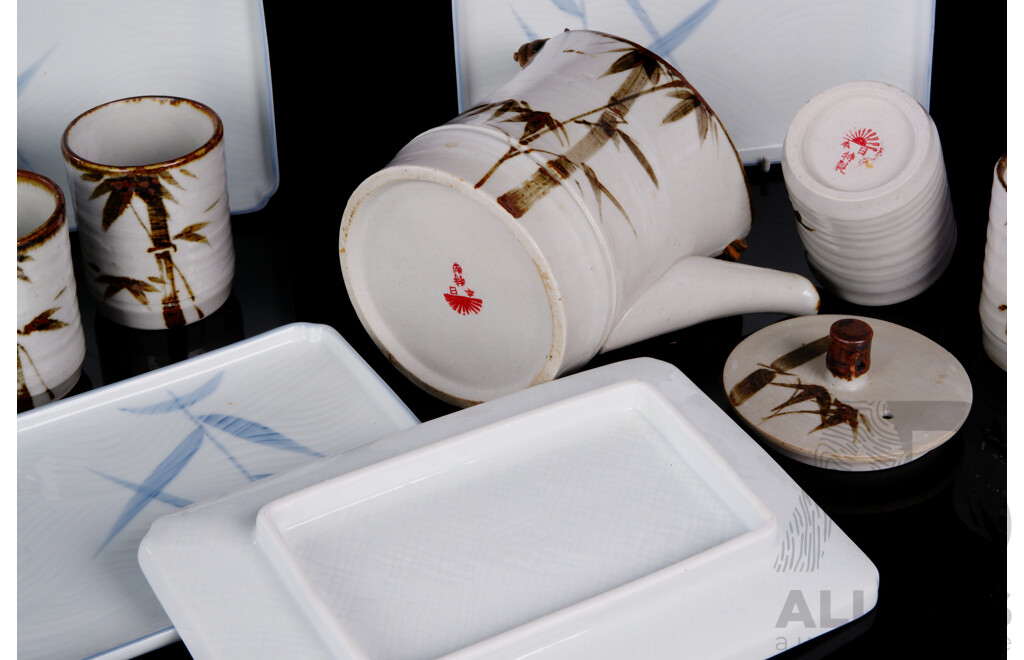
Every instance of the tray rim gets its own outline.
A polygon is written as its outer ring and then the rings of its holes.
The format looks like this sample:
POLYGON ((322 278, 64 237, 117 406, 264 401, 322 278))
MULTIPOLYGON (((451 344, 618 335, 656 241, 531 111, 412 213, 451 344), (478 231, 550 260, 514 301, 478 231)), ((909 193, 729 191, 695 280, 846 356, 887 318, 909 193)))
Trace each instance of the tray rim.
MULTIPOLYGON (((57 425, 58 429, 71 422, 76 415, 114 406, 139 396, 144 397, 161 388, 255 359, 268 352, 298 350, 323 346, 338 360, 338 367, 352 377, 352 383, 379 404, 380 421, 389 423, 388 433, 415 426, 419 421, 408 407, 332 326, 305 322, 294 322, 155 370, 113 383, 17 415, 17 447, 32 448, 33 456, 43 449, 51 436, 50 425, 57 425)), ((91 659, 116 660, 133 657, 171 643, 180 638, 172 624, 86 657, 91 659)), ((35 651, 47 651, 34 645, 35 651)))
POLYGON ((473 654, 483 647, 495 653, 504 640, 528 635, 533 628, 559 625, 562 620, 604 612, 608 615, 632 600, 664 587, 663 582, 685 582, 688 573, 714 561, 717 557, 742 554, 762 545, 776 530, 777 518, 706 439, 703 433, 653 386, 638 378, 613 383, 539 406, 475 428, 290 493, 265 504, 257 513, 253 538, 279 577, 288 585, 294 599, 320 630, 321 637, 335 654, 363 658, 366 653, 332 613, 328 603, 304 571, 283 531, 391 492, 398 482, 387 478, 392 471, 412 473, 410 484, 435 474, 447 475, 460 465, 478 461, 496 461, 513 450, 507 445, 536 445, 548 441, 550 432, 538 439, 521 433, 510 439, 520 426, 529 428, 555 417, 598 407, 602 403, 623 405, 600 410, 640 414, 684 462, 691 463, 683 453, 686 448, 698 455, 688 471, 699 474, 698 465, 716 472, 714 479, 700 472, 698 478, 732 514, 744 530, 731 538, 643 575, 449 652, 453 654, 473 654), (730 496, 748 510, 742 514, 722 494, 731 490, 730 496), (326 499, 341 502, 332 509, 315 509, 326 499), (358 491, 354 499, 338 497, 338 491, 358 491), (672 431, 688 436, 679 441, 672 431), (375 483, 383 475, 385 483, 375 483))
MULTIPOLYGON (((765 556, 714 588, 699 583, 700 594, 718 599, 735 589, 748 589, 752 578, 763 598, 768 587, 779 601, 794 588, 853 588, 860 592, 860 603, 837 591, 831 606, 853 607, 851 621, 868 613, 878 600, 878 570, 871 561, 750 436, 681 372, 668 363, 651 358, 635 358, 571 375, 441 417, 348 452, 269 477, 264 481, 156 520, 140 547, 139 560, 145 574, 193 655, 210 659, 273 658, 284 649, 310 659, 331 658, 310 623, 293 606, 279 607, 292 598, 274 574, 252 568, 263 563, 250 531, 261 506, 296 490, 438 441, 464 430, 619 380, 638 377, 652 384, 686 415, 707 415, 706 426, 698 425, 716 449, 778 516, 810 513, 829 528, 826 576, 792 566, 772 569, 772 557, 765 556), (267 618, 196 594, 195 587, 214 593, 235 593, 240 583, 250 590, 246 601, 276 602, 271 632, 259 622, 267 618)), ((659 657, 680 633, 679 625, 663 626, 651 622, 652 609, 640 607, 605 633, 569 637, 543 646, 551 653, 577 652, 595 639, 604 653, 610 653, 608 642, 628 644, 631 652, 647 649, 646 657, 659 657), (654 634, 638 634, 638 627, 653 626, 654 634)), ((727 653, 719 639, 705 650, 727 657, 764 657, 781 651, 776 646, 777 635, 800 636, 798 643, 833 630, 832 626, 809 628, 792 624, 777 628, 775 606, 758 609, 745 602, 730 626, 742 621, 765 627, 759 635, 732 640, 727 653)), ((538 640, 551 641, 541 629, 533 637, 511 650, 523 654, 537 651, 538 640)), ((775 536, 778 548, 789 535, 780 523, 775 536)), ((685 641, 688 648, 706 641, 707 632, 702 630, 703 639, 685 641)), ((693 601, 676 599, 676 606, 693 601)))

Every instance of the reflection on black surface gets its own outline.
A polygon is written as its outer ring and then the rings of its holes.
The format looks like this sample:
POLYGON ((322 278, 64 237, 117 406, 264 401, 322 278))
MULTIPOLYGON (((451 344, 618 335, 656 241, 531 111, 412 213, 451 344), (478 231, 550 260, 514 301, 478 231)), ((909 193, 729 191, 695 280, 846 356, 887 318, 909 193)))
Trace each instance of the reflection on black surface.
POLYGON ((226 302, 216 311, 197 322, 184 326, 158 330, 141 330, 117 324, 101 314, 95 314, 94 328, 97 351, 104 383, 112 383, 160 368, 239 341, 244 338, 241 307, 233 291, 226 302))
POLYGON ((92 390, 95 386, 87 373, 83 370, 80 375, 79 379, 74 387, 64 396, 62 400, 92 390))
POLYGON ((1005 373, 985 354, 981 354, 969 368, 974 388, 974 404, 963 431, 965 446, 964 458, 956 476, 953 502, 957 514, 966 526, 983 539, 1006 544, 1008 531, 1007 490, 1007 397, 1005 373))
POLYGON ((952 482, 963 455, 962 430, 940 446, 911 462, 885 469, 861 471, 846 471, 821 468, 801 463, 779 453, 771 446, 761 443, 768 452, 799 485, 821 506, 832 515, 868 515, 898 511, 918 505, 934 497, 952 482))
POLYGON ((658 359, 676 366, 700 388, 720 405, 725 403, 724 391, 721 383, 722 369, 729 354, 742 338, 743 321, 740 315, 709 321, 601 354, 592 359, 583 369, 590 369, 625 360, 644 357, 658 359))

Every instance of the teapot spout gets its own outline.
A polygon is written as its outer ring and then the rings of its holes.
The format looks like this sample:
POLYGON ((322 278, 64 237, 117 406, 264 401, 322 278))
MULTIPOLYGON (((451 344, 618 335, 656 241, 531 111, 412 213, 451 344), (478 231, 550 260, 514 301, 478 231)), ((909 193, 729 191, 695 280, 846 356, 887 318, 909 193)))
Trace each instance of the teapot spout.
POLYGON ((820 298, 813 284, 806 278, 796 274, 693 255, 677 263, 639 297, 613 328, 601 350, 605 352, 655 336, 710 320, 745 313, 781 313, 793 316, 815 315, 819 312, 820 298))

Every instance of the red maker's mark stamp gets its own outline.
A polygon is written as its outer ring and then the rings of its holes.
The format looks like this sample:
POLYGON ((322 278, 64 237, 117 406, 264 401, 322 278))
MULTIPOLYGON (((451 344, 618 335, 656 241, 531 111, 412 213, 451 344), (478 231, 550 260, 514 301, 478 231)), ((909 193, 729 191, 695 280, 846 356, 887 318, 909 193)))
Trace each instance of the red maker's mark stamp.
POLYGON ((453 263, 452 268, 454 286, 449 286, 449 292, 444 294, 445 300, 452 309, 462 315, 468 315, 469 313, 478 314, 482 307, 482 299, 473 297, 475 292, 467 287, 462 267, 457 263, 453 263), (460 295, 458 291, 460 287, 466 295, 460 295))
POLYGON ((884 150, 879 137, 876 132, 870 129, 859 128, 847 132, 840 146, 845 150, 834 169, 844 175, 850 164, 857 160, 856 165, 861 165, 869 169, 873 167, 872 162, 882 155, 884 150))

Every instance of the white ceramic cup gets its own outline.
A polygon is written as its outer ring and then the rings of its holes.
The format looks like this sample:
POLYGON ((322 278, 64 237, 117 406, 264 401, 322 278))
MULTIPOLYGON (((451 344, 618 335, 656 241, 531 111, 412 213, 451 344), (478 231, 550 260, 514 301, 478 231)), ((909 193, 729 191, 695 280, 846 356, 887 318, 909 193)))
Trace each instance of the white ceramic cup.
POLYGON ((913 97, 892 85, 870 81, 857 81, 832 87, 809 100, 792 120, 783 144, 782 169, 809 265, 824 286, 843 299, 861 305, 890 305, 920 294, 938 279, 951 259, 956 240, 956 230, 938 133, 928 113, 913 97))
POLYGON ((18 246, 17 323, 18 411, 37 407, 66 395, 78 381, 85 353, 85 342, 80 318, 63 194, 55 183, 39 174, 19 169, 17 179, 17 242, 18 246))
POLYGON ((1007 171, 1007 158, 1005 154, 995 166, 994 171, 984 258, 981 299, 979 306, 983 332, 982 337, 983 347, 992 360, 1003 369, 1007 369, 1007 171))
POLYGON ((377 344, 403 372, 429 392, 460 406, 483 401, 548 380, 583 365, 597 353, 712 318, 754 310, 806 314, 817 311, 818 295, 806 278, 710 259, 750 231, 751 207, 744 169, 721 123, 697 92, 669 64, 632 42, 592 31, 566 31, 521 53, 522 71, 492 96, 447 124, 415 137, 386 168, 365 180, 350 197, 340 228, 340 259, 346 287, 359 318, 377 344))
POLYGON ((230 223, 222 122, 212 109, 195 101, 169 97, 137 97, 110 102, 87 111, 71 122, 63 136, 62 145, 86 269, 86 287, 99 300, 101 311, 114 322, 140 329, 170 328, 194 322, 217 310, 229 296, 234 272, 234 253, 230 223))

